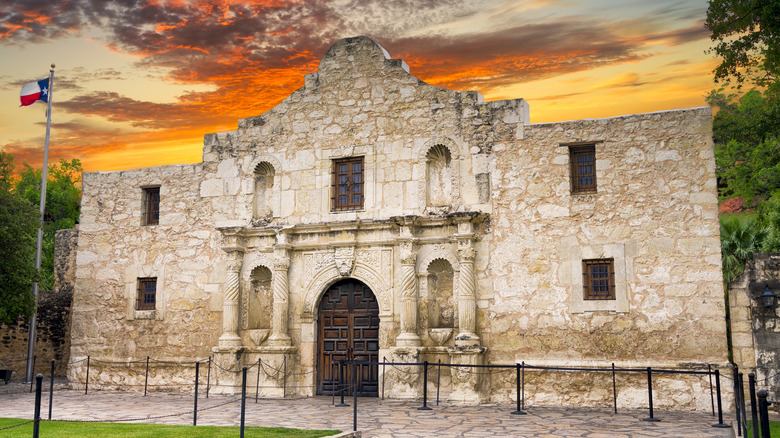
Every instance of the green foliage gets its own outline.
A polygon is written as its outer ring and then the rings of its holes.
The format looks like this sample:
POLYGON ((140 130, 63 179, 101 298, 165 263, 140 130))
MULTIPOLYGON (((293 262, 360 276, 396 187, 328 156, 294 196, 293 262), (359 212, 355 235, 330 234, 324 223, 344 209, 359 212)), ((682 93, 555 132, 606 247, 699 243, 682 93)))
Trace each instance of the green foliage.
POLYGON ((2 262, 0 266, 0 322, 9 323, 16 321, 20 317, 31 317, 34 310, 34 298, 32 292, 32 285, 37 276, 34 264, 37 231, 39 220, 38 210, 24 198, 11 190, 11 181, 14 169, 13 156, 0 150, 0 258, 2 262))
POLYGON ((722 60, 714 71, 715 81, 724 80, 733 77, 740 83, 750 76, 758 84, 775 81, 780 71, 780 3, 776 0, 710 0, 706 20, 706 27, 711 31, 711 39, 715 44, 712 50, 722 60))
MULTIPOLYGON (((55 421, 42 421, 40 425, 41 436, 52 438, 72 438, 90 436, 99 436, 103 438, 152 437, 179 437, 194 438, 201 437, 206 438, 235 437, 239 435, 239 427, 235 426, 224 427, 214 426, 194 426, 142 424, 104 423, 86 423, 55 421)), ((334 435, 340 432, 335 430, 307 430, 283 428, 245 427, 245 436, 249 438, 315 438, 334 435)), ((30 423, 4 431, 4 437, 30 437, 32 432, 34 424, 30 423)), ((30 420, 6 418, 0 418, 0 428, 26 422, 30 420)))
POLYGON ((762 248, 762 252, 780 252, 780 194, 775 194, 771 199, 762 205, 763 218, 762 224, 766 226, 768 230, 768 236, 764 241, 762 248))
POLYGON ((720 216, 721 245, 723 273, 724 282, 728 284, 743 273, 746 262, 751 260, 754 254, 760 251, 764 242, 768 235, 767 229, 758 224, 754 218, 741 215, 727 215, 720 216))
MULTIPOLYGON (((46 209, 45 207, 43 246, 41 269, 40 290, 53 290, 54 282, 53 266, 55 234, 57 230, 73 228, 78 221, 80 209, 80 200, 81 196, 80 183, 82 167, 78 159, 67 161, 63 159, 57 164, 49 165, 47 180, 46 209)), ((40 196, 42 172, 31 167, 27 163, 23 163, 23 169, 15 185, 15 191, 37 207, 40 202, 40 196)))

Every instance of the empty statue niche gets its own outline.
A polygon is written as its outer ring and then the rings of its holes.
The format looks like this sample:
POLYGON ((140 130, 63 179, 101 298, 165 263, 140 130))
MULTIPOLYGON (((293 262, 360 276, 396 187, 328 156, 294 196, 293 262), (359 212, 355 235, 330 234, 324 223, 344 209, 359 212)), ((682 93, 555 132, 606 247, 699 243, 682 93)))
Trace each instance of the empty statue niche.
POLYGON ((254 172, 254 207, 253 218, 260 219, 270 219, 273 214, 272 204, 273 188, 275 172, 274 168, 270 163, 263 161, 256 165, 254 172))
POLYGON ((426 156, 427 166, 427 201, 428 207, 446 207, 452 205, 452 165, 451 154, 448 148, 440 143, 430 148, 426 156))
POLYGON ((454 294, 454 272, 452 267, 449 262, 443 259, 435 259, 428 265, 428 289, 429 303, 428 307, 429 313, 428 318, 429 328, 433 329, 438 328, 452 328, 455 326, 456 310, 456 304, 454 294))
POLYGON ((271 325, 272 303, 272 273, 266 266, 259 266, 252 270, 250 277, 250 290, 247 295, 248 301, 247 312, 246 329, 270 329, 271 325))

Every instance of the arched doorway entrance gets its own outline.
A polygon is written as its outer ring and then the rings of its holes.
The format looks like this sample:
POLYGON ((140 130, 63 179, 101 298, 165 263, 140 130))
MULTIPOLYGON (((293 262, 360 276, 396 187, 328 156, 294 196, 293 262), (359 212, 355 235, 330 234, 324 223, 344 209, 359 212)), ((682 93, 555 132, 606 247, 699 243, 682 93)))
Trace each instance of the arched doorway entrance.
MULTIPOLYGON (((379 309, 377 301, 370 288, 358 280, 346 279, 333 284, 326 292, 320 302, 318 310, 318 367, 317 394, 330 394, 332 390, 338 389, 338 369, 336 365, 339 361, 348 360, 378 362, 379 309)), ((358 367, 357 386, 357 394, 363 396, 378 396, 378 365, 367 365, 358 367)), ((347 368, 344 376, 347 382, 351 382, 351 367, 347 368)))

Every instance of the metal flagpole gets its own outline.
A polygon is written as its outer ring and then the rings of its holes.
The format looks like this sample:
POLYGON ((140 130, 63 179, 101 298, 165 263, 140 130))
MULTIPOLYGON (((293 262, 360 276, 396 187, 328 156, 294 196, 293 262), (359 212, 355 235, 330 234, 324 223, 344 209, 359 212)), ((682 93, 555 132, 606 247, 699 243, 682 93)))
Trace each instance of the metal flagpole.
MULTIPOLYGON (((47 119, 43 166, 41 180, 40 213, 40 224, 37 236, 37 245, 35 263, 36 270, 40 273, 44 219, 46 200, 48 153, 50 136, 51 116, 53 97, 53 78, 55 65, 51 64, 50 76, 49 81, 47 119)), ((38 281, 36 280, 33 285, 33 293, 35 301, 35 309, 30 324, 28 343, 28 350, 25 382, 32 382, 33 377, 34 351, 36 337, 38 294, 38 281)))

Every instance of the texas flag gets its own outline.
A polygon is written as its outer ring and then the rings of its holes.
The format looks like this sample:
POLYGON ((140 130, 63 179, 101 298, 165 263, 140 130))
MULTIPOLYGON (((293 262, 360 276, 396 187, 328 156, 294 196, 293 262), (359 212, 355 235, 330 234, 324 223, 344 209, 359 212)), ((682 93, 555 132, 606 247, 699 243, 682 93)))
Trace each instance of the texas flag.
POLYGON ((29 83, 28 83, 23 86, 20 94, 21 104, 20 106, 27 106, 33 104, 35 101, 40 100, 44 102, 48 102, 49 90, 49 78, 29 83))

